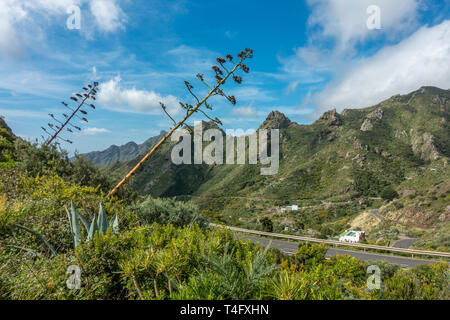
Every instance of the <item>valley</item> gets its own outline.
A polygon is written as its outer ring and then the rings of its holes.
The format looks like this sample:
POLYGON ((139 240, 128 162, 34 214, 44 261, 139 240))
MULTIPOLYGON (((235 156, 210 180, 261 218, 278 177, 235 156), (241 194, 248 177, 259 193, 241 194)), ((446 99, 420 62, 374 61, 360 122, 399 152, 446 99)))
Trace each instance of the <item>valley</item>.
MULTIPOLYGON (((346 229, 365 230, 368 235, 367 242, 390 246, 402 235, 420 239, 412 244, 413 248, 448 251, 450 243, 449 233, 450 208, 449 131, 450 91, 431 87, 424 87, 405 95, 397 95, 372 107, 363 109, 346 109, 339 113, 335 110, 328 111, 310 125, 299 125, 277 111, 272 112, 258 129, 280 129, 280 167, 278 173, 272 176, 260 176, 260 165, 174 165, 170 160, 170 152, 175 143, 168 143, 133 177, 130 187, 139 194, 160 197, 175 197, 179 200, 189 200, 198 205, 202 212, 215 221, 229 225, 262 230, 261 219, 266 218, 272 221, 274 231, 328 238, 335 236, 346 229), (279 207, 297 204, 300 210, 293 212, 279 212, 279 207)), ((130 161, 110 161, 106 155, 103 163, 111 163, 102 169, 117 174, 123 174, 139 161, 139 156, 130 161)), ((204 123, 204 128, 218 127, 212 123, 204 123)))

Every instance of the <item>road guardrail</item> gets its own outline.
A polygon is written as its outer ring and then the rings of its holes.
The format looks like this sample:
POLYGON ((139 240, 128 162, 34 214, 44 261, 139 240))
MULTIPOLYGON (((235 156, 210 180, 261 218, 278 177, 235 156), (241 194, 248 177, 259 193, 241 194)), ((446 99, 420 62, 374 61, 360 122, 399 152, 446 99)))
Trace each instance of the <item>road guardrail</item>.
POLYGON ((329 244, 335 246, 342 246, 376 250, 393 252, 411 254, 414 258, 414 255, 420 255, 440 257, 450 258, 450 253, 442 252, 430 251, 411 249, 397 248, 393 247, 381 246, 366 244, 351 243, 331 240, 321 239, 306 237, 274 233, 267 232, 234 227, 216 224, 210 224, 211 226, 216 227, 225 228, 234 231, 244 233, 270 237, 309 242, 329 244))

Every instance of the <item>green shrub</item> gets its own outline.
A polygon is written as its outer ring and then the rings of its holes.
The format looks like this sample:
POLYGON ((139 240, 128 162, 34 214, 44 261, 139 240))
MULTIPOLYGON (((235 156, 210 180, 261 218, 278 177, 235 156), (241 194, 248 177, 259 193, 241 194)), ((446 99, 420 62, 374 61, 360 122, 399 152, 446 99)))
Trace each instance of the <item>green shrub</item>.
POLYGON ((171 224, 177 227, 181 227, 195 223, 205 230, 208 226, 208 222, 205 217, 201 214, 196 206, 190 202, 180 202, 173 199, 156 199, 149 197, 147 199, 135 205, 133 208, 137 213, 138 219, 144 224, 150 225, 154 223, 163 224, 171 224))
POLYGON ((235 300, 242 299, 261 299, 264 284, 276 269, 276 265, 267 261, 266 256, 267 250, 263 252, 259 250, 252 256, 250 260, 244 261, 237 259, 234 249, 230 249, 227 244, 222 254, 218 255, 208 252, 208 254, 203 256, 204 264, 202 268, 195 277, 190 278, 187 284, 179 292, 172 297, 178 299, 216 299, 214 300, 231 299, 235 300))
POLYGON ((325 256, 328 250, 324 244, 316 244, 306 243, 299 245, 298 249, 294 255, 294 263, 298 265, 302 265, 305 267, 310 267, 314 265, 322 263, 325 260, 325 256))
POLYGON ((273 223, 271 219, 267 217, 264 217, 260 219, 260 222, 262 226, 263 231, 268 232, 272 232, 273 230, 273 223))
POLYGON ((399 197, 398 193, 393 188, 392 186, 387 186, 381 191, 380 196, 380 197, 384 199, 384 200, 391 201, 399 197))

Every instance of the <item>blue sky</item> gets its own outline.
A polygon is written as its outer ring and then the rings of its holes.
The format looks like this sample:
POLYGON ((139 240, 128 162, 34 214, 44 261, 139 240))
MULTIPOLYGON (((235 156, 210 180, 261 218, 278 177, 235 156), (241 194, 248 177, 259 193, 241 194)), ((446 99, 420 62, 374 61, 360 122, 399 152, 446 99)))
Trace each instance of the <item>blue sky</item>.
POLYGON ((217 57, 230 53, 235 55, 245 47, 253 48, 255 54, 248 64, 251 70, 240 86, 228 82, 224 89, 237 97, 238 104, 234 107, 224 100, 215 99, 212 115, 220 118, 228 129, 256 129, 271 110, 280 110, 293 120, 302 123, 311 123, 326 110, 367 107, 398 93, 405 94, 427 84, 450 89, 450 1, 426 0, 374 0, 236 1, 138 0, 1 0, 0 5, 0 112, 16 134, 30 140, 41 137, 41 128, 49 122, 48 113, 59 114, 63 112, 62 100, 66 100, 88 82, 100 81, 100 90, 96 110, 89 114, 89 124, 82 123, 83 132, 73 135, 68 133, 63 136, 74 141, 74 145, 64 144, 66 150, 84 152, 104 149, 112 144, 120 145, 132 140, 139 143, 169 127, 170 123, 161 113, 158 101, 164 101, 176 118, 182 116, 176 101, 192 102, 183 85, 184 80, 189 80, 200 94, 205 92, 194 76, 199 72, 212 79, 211 67, 217 57), (70 15, 66 9, 73 5, 80 7, 81 24, 79 30, 68 29, 66 23, 70 15), (369 29, 366 21, 374 16, 367 8, 374 5, 379 8, 381 28, 369 29))

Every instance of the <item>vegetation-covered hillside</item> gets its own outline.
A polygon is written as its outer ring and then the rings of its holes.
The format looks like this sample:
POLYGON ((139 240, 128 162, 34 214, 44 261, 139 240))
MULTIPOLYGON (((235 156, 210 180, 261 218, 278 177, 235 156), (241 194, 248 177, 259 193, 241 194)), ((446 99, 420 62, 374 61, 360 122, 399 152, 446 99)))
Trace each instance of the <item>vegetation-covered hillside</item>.
POLYGON ((137 144, 131 141, 124 145, 120 146, 113 145, 106 149, 107 150, 90 152, 81 155, 95 165, 104 166, 112 164, 116 162, 123 162, 130 161, 141 155, 146 152, 168 132, 162 131, 159 135, 148 139, 141 144, 137 144))
POLYGON ((265 250, 254 244, 240 241, 229 231, 208 228, 207 218, 202 215, 192 202, 148 198, 134 201, 130 193, 123 192, 115 198, 106 199, 102 191, 110 187, 110 182, 98 169, 78 158, 72 162, 54 147, 36 146, 17 138, 8 129, 1 128, 0 190, 0 299, 304 299, 449 299, 448 282, 448 264, 424 265, 408 270, 381 262, 376 263, 382 269, 382 286, 372 291, 367 285, 367 263, 343 255, 325 260, 326 248, 322 245, 301 244, 295 255, 289 257, 276 250, 265 250), (118 218, 118 224, 104 224, 116 221, 113 216, 118 218))
MULTIPOLYGON (((273 220, 276 230, 327 237, 335 235, 351 227, 360 228, 370 233, 369 240, 387 244, 401 234, 422 238, 414 245, 421 248, 449 250, 450 193, 449 189, 450 171, 448 164, 450 133, 449 129, 450 91, 431 87, 425 87, 406 95, 398 95, 369 108, 344 110, 340 113, 333 110, 327 112, 311 125, 300 125, 291 121, 279 112, 272 112, 259 128, 280 128, 280 168, 275 176, 260 176, 260 165, 224 165, 218 166, 196 165, 174 165, 170 160, 170 151, 174 143, 165 145, 137 174, 131 183, 132 189, 143 195, 170 197, 183 195, 191 197, 200 207, 203 212, 218 221, 230 224, 255 228, 262 227, 260 221, 263 216, 273 220), (301 208, 299 212, 280 213, 276 209, 289 204, 297 204, 301 208)), ((130 162, 116 163, 107 169, 124 174, 139 161, 139 157, 130 162)))

